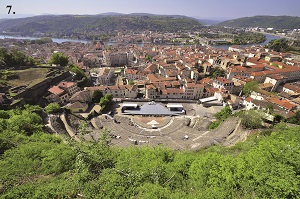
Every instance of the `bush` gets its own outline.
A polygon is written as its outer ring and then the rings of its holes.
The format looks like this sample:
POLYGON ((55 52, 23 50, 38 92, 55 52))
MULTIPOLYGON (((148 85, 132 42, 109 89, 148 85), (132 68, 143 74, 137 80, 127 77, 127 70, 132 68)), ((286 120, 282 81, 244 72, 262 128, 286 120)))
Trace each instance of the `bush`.
POLYGON ((58 113, 61 111, 61 108, 59 104, 57 103, 50 103, 49 105, 45 107, 45 111, 49 114, 58 113))
POLYGON ((95 90, 92 97, 92 102, 95 103, 99 103, 101 98, 103 97, 103 93, 99 90, 95 90))
POLYGON ((220 120, 218 120, 213 122, 209 125, 209 127, 207 128, 211 129, 215 129, 220 125, 222 121, 220 120))
POLYGON ((241 121, 242 126, 249 129, 255 129, 260 128, 264 125, 262 125, 263 121, 263 117, 262 114, 255 110, 250 110, 246 112, 243 112, 240 116, 242 120, 241 121))
POLYGON ((218 120, 224 120, 228 118, 232 113, 232 111, 229 106, 227 106, 224 108, 219 112, 214 115, 218 120))
POLYGON ((51 57, 49 61, 50 64, 53 64, 63 66, 67 66, 68 64, 68 57, 63 54, 64 53, 54 53, 51 57))

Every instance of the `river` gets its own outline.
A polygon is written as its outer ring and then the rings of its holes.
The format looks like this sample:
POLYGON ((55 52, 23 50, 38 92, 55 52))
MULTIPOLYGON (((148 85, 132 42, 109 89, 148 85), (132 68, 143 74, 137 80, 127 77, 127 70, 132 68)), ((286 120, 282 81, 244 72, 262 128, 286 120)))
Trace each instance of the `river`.
MULTIPOLYGON (((53 42, 61 43, 66 42, 75 42, 88 43, 88 41, 84 40, 67 39, 57 38, 51 38, 53 42)), ((11 39, 20 39, 33 40, 40 39, 42 38, 34 37, 24 37, 12 36, 4 35, 0 35, 0 39, 10 38, 11 39)))
MULTIPOLYGON (((253 44, 243 45, 239 45, 242 47, 246 47, 254 45, 261 45, 263 46, 267 44, 272 40, 282 38, 279 36, 272 35, 268 34, 265 34, 266 38, 266 41, 262 43, 258 44, 253 44)), ((68 42, 76 42, 87 43, 91 41, 83 40, 68 39, 58 38, 52 38, 52 41, 55 42, 59 43, 68 42)), ((33 37, 20 37, 14 36, 0 35, 0 39, 8 38, 17 39, 23 39, 34 40, 39 39, 41 38, 33 37)), ((214 45, 211 47, 218 48, 222 48, 220 49, 228 50, 229 47, 233 45, 214 45)), ((112 45, 115 43, 109 42, 105 43, 108 45, 112 45)), ((143 42, 136 45, 138 45, 142 47, 144 46, 143 42)))

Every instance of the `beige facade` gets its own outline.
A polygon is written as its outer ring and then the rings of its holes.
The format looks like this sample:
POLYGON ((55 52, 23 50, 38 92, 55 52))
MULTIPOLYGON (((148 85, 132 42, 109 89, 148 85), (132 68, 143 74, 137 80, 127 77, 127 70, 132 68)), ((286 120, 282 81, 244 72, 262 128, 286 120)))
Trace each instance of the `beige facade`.
POLYGON ((107 94, 111 94, 114 98, 136 98, 138 94, 138 89, 136 85, 130 86, 132 85, 119 85, 117 86, 104 86, 90 87, 86 87, 85 90, 92 90, 90 91, 100 90, 103 94, 103 95, 107 94))
POLYGON ((217 78, 216 78, 213 84, 213 87, 216 88, 221 89, 225 89, 229 91, 232 91, 234 86, 234 82, 232 82, 232 81, 225 78, 219 77, 217 78))
POLYGON ((56 102, 62 104, 63 104, 67 103, 72 95, 78 91, 79 91, 79 88, 78 88, 76 83, 72 82, 68 82, 62 81, 64 82, 60 82, 57 86, 54 86, 52 87, 48 90, 49 94, 46 98, 49 102, 56 102))
POLYGON ((102 68, 101 67, 98 71, 98 73, 91 73, 92 80, 93 80, 95 85, 109 85, 111 82, 114 75, 114 70, 106 67, 102 68))
POLYGON ((105 62, 107 66, 117 67, 121 66, 130 65, 132 61, 133 57, 134 56, 130 53, 124 52, 103 52, 103 56, 104 62, 105 62))
POLYGON ((190 83, 186 84, 181 88, 166 88, 164 89, 156 88, 152 85, 146 85, 146 92, 145 98, 150 99, 160 98, 165 99, 199 99, 203 97, 204 87, 205 86, 201 84, 190 83))

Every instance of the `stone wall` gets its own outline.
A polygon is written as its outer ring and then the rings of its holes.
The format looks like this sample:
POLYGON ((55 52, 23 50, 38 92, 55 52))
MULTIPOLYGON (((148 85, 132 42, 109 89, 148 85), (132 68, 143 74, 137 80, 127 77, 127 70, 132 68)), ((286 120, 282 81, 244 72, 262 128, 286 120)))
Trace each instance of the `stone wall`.
POLYGON ((31 87, 27 88, 23 91, 19 93, 14 97, 15 99, 22 98, 28 103, 32 103, 37 104, 38 101, 46 95, 48 90, 50 87, 55 85, 64 80, 69 80, 73 77, 72 76, 70 72, 66 72, 54 77, 49 77, 42 81, 43 82, 38 83, 31 87))

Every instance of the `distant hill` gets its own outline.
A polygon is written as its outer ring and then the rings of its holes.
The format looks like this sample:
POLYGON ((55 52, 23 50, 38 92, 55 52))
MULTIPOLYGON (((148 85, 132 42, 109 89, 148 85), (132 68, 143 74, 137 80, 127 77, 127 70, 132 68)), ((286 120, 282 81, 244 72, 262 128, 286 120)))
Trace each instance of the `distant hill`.
POLYGON ((3 18, 5 19, 0 19, 0 23, 1 22, 9 19, 3 18))
POLYGON ((103 13, 105 14, 91 15, 51 15, 39 16, 17 19, 11 19, 3 21, 0 21, 0 31, 17 32, 26 35, 31 35, 36 32, 40 32, 44 33, 51 32, 59 34, 68 34, 88 32, 100 33, 101 32, 109 32, 119 30, 130 30, 135 31, 140 30, 163 31, 167 32, 170 31, 174 32, 181 31, 188 31, 197 30, 203 26, 195 19, 183 16, 152 15, 148 14, 138 13, 128 15, 117 13, 103 13))
POLYGON ((215 25, 220 23, 224 20, 209 19, 196 17, 194 18, 200 22, 200 23, 204 25, 209 26, 215 25))
POLYGON ((117 16, 126 15, 122 13, 112 12, 108 12, 106 13, 102 13, 97 15, 108 16, 117 16))
POLYGON ((266 28, 287 29, 299 29, 300 27, 300 17, 286 16, 254 16, 252 17, 246 17, 225 21, 218 24, 217 25, 217 26, 238 27, 258 27, 266 28))

